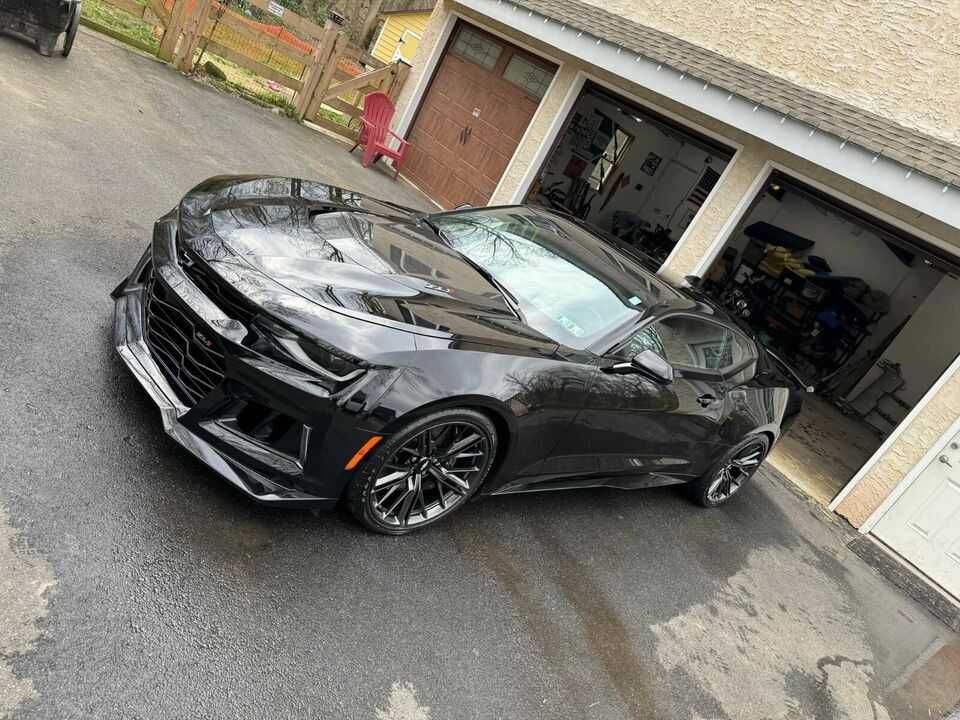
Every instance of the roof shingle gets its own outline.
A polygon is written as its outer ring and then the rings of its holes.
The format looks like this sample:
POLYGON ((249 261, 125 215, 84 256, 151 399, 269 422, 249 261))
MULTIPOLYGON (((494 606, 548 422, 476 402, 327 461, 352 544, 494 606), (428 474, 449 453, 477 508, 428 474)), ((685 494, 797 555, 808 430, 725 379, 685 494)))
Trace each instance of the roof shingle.
POLYGON ((508 0, 518 5, 673 68, 777 111, 948 183, 960 184, 960 147, 898 124, 882 116, 796 84, 671 35, 640 24, 580 0, 508 0))

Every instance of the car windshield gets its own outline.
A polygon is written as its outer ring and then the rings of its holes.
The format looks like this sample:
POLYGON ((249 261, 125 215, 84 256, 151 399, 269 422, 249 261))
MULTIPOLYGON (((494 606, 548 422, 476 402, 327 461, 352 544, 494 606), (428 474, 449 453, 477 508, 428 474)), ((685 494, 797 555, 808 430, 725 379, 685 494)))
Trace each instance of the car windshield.
POLYGON ((671 289, 613 247, 566 218, 525 208, 505 208, 433 215, 429 221, 441 231, 448 244, 488 272, 515 297, 526 322, 539 332, 568 347, 583 349, 613 329, 636 317, 671 289))

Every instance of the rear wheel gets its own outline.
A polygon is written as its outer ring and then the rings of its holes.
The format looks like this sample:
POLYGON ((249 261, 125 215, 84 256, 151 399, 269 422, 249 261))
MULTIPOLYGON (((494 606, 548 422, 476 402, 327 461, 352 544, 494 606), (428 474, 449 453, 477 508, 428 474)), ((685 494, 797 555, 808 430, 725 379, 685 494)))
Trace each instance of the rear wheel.
POLYGON ((770 448, 770 441, 764 434, 748 438, 728 452, 709 472, 699 479, 685 486, 686 493, 696 502, 704 507, 716 507, 726 502, 739 492, 755 473, 765 458, 770 448))
POLYGON ((81 7, 78 2, 73 8, 69 24, 65 34, 63 48, 61 52, 63 57, 68 57, 72 49, 78 30, 80 22, 81 7))
POLYGON ((363 465, 348 488, 348 503, 353 515, 368 529, 384 534, 401 535, 431 524, 457 510, 474 494, 490 471, 497 451, 497 434, 492 421, 482 413, 467 408, 437 412, 414 421, 381 445, 363 465))

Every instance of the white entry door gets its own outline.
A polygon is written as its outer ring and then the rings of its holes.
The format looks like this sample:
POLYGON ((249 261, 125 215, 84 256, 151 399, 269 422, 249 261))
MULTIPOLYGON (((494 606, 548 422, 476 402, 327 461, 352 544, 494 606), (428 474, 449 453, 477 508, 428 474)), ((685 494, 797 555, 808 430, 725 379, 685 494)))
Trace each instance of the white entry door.
POLYGON ((938 457, 927 466, 873 528, 873 534, 954 596, 960 599, 960 433, 941 450, 938 457))

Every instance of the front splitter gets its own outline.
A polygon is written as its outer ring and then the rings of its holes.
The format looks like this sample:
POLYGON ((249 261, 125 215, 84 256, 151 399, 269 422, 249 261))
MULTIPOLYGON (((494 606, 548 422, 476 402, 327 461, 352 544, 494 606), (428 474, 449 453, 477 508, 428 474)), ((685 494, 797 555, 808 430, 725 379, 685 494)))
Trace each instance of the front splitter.
POLYGON ((114 344, 118 353, 140 384, 159 408, 165 432, 175 441, 248 497, 258 503, 295 508, 332 509, 338 502, 337 498, 322 498, 279 487, 260 474, 225 456, 209 443, 185 427, 179 419, 190 410, 179 399, 154 360, 144 337, 143 285, 132 284, 115 290, 114 344), (267 492, 257 492, 264 487, 267 492))

